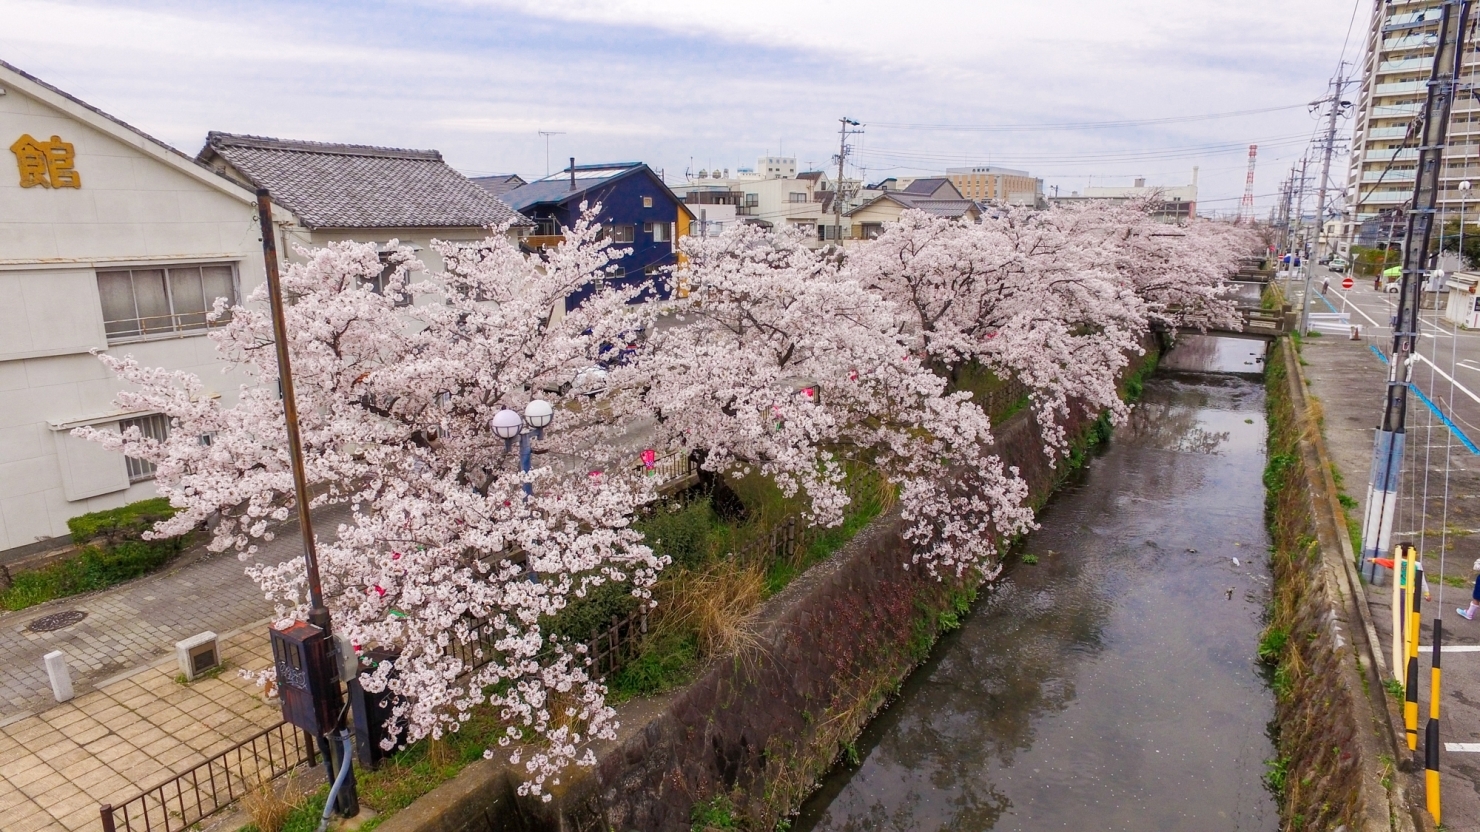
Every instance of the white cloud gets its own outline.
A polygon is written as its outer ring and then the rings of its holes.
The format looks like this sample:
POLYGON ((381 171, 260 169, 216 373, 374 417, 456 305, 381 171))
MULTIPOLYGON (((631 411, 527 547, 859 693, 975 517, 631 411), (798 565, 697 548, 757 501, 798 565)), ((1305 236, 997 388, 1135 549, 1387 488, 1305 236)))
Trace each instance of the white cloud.
MULTIPOLYGON (((0 28, 0 56, 190 152, 210 129, 438 149, 468 170, 543 172, 546 146, 538 130, 566 131, 550 141, 553 158, 642 159, 675 175, 688 165, 737 167, 782 144, 802 162, 825 163, 836 146, 836 119, 844 113, 871 123, 1023 123, 1138 118, 1259 108, 1315 99, 1335 64, 1352 10, 1351 0, 1215 3, 1204 0, 1050 0, 1046 2, 814 2, 670 0, 404 0, 371 7, 344 0, 306 4, 275 0, 205 6, 178 0, 76 2, 0 0, 0 19, 49 20, 52 25, 0 28)), ((957 160, 1010 165, 1031 158, 1034 172, 1075 188, 1088 176, 1141 175, 1176 183, 1201 163, 1206 198, 1236 196, 1242 189, 1242 142, 1310 131, 1311 119, 1297 111, 1217 121, 1095 132, 965 133, 874 128, 854 140, 870 176, 938 168, 957 160), (1106 152, 1181 147, 1226 142, 1234 149, 1196 159, 1176 156, 1107 160, 1106 152)), ((1268 147, 1261 155, 1260 193, 1274 191, 1276 157, 1295 155, 1291 148, 1268 147)), ((1359 42, 1370 11, 1362 7, 1353 41, 1359 42)))

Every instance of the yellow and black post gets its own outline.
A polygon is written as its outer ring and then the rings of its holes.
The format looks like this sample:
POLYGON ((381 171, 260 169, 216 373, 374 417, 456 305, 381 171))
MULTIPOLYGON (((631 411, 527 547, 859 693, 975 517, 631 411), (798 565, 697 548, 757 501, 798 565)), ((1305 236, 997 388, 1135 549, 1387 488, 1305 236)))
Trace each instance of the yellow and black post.
POLYGON ((1418 588, 1422 575, 1413 546, 1404 545, 1402 549, 1402 565, 1405 582, 1405 596, 1408 615, 1408 631, 1406 635, 1406 657, 1404 717, 1408 747, 1412 752, 1418 749, 1418 653, 1421 624, 1420 607, 1423 593, 1418 588))
POLYGON ((1433 622, 1430 712, 1425 734, 1425 764, 1427 807, 1437 826, 1441 821, 1440 779, 1439 774, 1439 712, 1440 702, 1442 621, 1437 618, 1433 622))

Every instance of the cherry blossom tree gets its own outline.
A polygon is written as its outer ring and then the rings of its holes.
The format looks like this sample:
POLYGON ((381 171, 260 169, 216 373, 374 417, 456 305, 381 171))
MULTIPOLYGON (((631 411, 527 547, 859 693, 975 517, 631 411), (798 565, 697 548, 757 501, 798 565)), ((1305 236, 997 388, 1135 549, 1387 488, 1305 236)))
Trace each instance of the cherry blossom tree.
MULTIPOLYGON (((602 291, 562 317, 551 313, 569 293, 607 273, 612 253, 594 225, 582 221, 543 261, 522 253, 498 233, 475 245, 438 244, 448 272, 432 276, 404 249, 390 252, 393 271, 380 291, 373 286, 387 266, 373 244, 337 243, 301 254, 307 261, 287 267, 282 280, 308 481, 315 488, 314 508, 347 503, 351 519, 317 540, 324 590, 336 631, 363 647, 390 647, 401 655, 362 682, 372 691, 388 685, 400 696, 395 718, 410 740, 455 729, 485 700, 508 724, 509 739, 529 733, 546 741, 528 760, 526 790, 539 793, 590 737, 613 737, 614 721, 601 682, 587 674, 582 650, 545 632, 541 622, 604 581, 627 582, 644 598, 664 563, 629 525, 635 509, 650 498, 650 486, 612 441, 612 415, 558 392, 624 331, 643 326, 644 307, 628 305, 633 291, 602 291), (543 438, 554 460, 525 475, 489 422, 502 407, 520 410, 537 395, 554 399, 556 422, 543 438), (523 551, 530 574, 508 554, 523 551)), ((296 510, 265 288, 254 293, 213 336, 219 355, 255 376, 229 408, 206 393, 207 383, 192 374, 141 367, 134 359, 98 356, 133 388, 116 396, 123 409, 164 413, 172 420, 168 440, 84 428, 78 434, 156 465, 156 485, 181 511, 156 531, 174 535, 206 521, 213 524, 212 550, 237 550, 281 618, 307 618, 305 566, 301 557, 278 563, 262 559, 260 547, 296 510)))
POLYGON ((843 461, 853 459, 873 466, 898 488, 916 560, 932 571, 994 573, 995 541, 1008 539, 1031 526, 1031 511, 1023 505, 1026 486, 993 452, 989 419, 966 393, 952 393, 900 333, 898 308, 842 270, 835 258, 806 248, 804 234, 791 228, 770 232, 740 225, 717 238, 684 240, 690 296, 675 307, 683 322, 654 334, 645 355, 612 381, 637 391, 635 400, 654 414, 661 435, 674 447, 705 447, 707 467, 719 472, 762 471, 789 494, 804 491, 810 500, 812 522, 829 526, 841 521, 847 498, 841 486, 843 461))
POLYGON ((1114 382, 1131 354, 1138 353, 1146 322, 1142 301, 1089 247, 1082 212, 1000 208, 977 223, 936 218, 919 211, 909 211, 851 258, 848 265, 861 281, 893 300, 906 314, 900 325, 912 348, 925 356, 938 373, 956 381, 969 363, 1025 383, 1048 446, 1066 452, 1069 447, 1060 423, 1073 401, 1092 414, 1109 410, 1117 419, 1125 413, 1114 382))

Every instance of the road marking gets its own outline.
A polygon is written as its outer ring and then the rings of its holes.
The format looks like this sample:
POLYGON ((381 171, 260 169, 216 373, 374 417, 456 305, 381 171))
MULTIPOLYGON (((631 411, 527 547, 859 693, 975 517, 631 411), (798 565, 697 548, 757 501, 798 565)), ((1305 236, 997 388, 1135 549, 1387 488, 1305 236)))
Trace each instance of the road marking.
MULTIPOLYGON (((1408 387, 1415 395, 1451 432, 1469 450, 1474 454, 1480 455, 1480 448, 1439 408, 1423 393, 1416 384, 1408 383, 1408 387)), ((1455 387, 1463 391, 1479 404, 1480 399, 1472 392, 1430 362, 1420 354, 1415 354, 1416 357, 1425 361, 1437 372, 1452 382, 1455 387)), ((1385 365, 1389 363, 1389 359, 1374 345, 1368 344, 1369 348, 1385 365)))
MULTIPOLYGON (((1445 654, 1454 653, 1480 653, 1480 645, 1447 645, 1442 647, 1441 652, 1445 654)), ((1420 655, 1432 654, 1432 645, 1423 645, 1420 649, 1420 655)))
POLYGON ((1446 742, 1445 747, 1446 751, 1453 752, 1480 752, 1480 743, 1462 743, 1446 742))
POLYGON ((1457 389, 1463 392, 1475 402, 1480 403, 1480 396, 1478 396, 1436 365, 1425 356, 1420 353, 1415 353, 1415 356, 1421 361, 1428 364, 1441 376, 1452 383, 1457 389))

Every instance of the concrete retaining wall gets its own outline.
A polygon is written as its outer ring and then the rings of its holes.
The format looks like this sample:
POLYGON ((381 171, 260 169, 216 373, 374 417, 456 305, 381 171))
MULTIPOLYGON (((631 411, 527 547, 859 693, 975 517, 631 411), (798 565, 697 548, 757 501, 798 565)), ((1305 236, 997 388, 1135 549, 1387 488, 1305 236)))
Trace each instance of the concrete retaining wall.
MULTIPOLYGON (((490 761, 476 764, 380 826, 382 832, 475 832, 502 830, 688 830, 693 804, 720 794, 728 797, 748 828, 769 829, 798 806, 832 764, 928 652, 942 631, 942 615, 968 605, 977 588, 929 578, 922 570, 907 567, 910 552, 901 537, 902 524, 897 507, 869 525, 831 558, 813 567, 762 607, 758 620, 759 648, 713 662, 689 687, 664 697, 626 703, 618 709, 623 728, 618 740, 598 748, 596 768, 574 772, 547 803, 513 796, 518 774, 490 761)), ((1042 453, 1038 429, 1026 411, 996 429, 1000 453, 1028 481, 1035 506, 1044 502, 1068 470, 1064 460, 1052 468, 1042 453)), ((1085 441, 1095 434, 1095 420, 1076 413, 1066 424, 1068 435, 1085 441)))
POLYGON ((1394 776, 1393 730, 1381 680, 1381 659, 1371 648, 1378 641, 1362 596, 1351 543, 1342 515, 1319 427, 1312 421, 1298 358, 1287 339, 1282 338, 1269 362, 1268 403, 1271 463, 1266 473, 1268 518, 1274 543, 1271 563, 1275 584, 1270 629, 1286 635, 1274 672, 1278 724, 1276 769, 1282 774, 1282 827, 1290 829, 1411 830, 1424 828, 1426 814, 1414 812, 1401 778, 1394 776))

